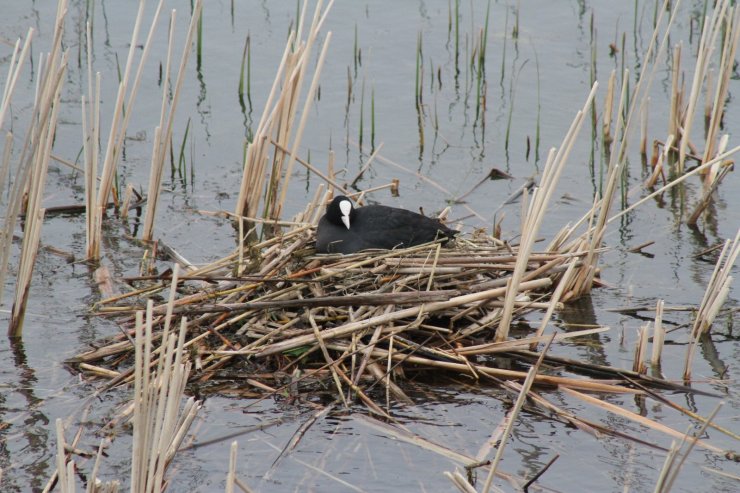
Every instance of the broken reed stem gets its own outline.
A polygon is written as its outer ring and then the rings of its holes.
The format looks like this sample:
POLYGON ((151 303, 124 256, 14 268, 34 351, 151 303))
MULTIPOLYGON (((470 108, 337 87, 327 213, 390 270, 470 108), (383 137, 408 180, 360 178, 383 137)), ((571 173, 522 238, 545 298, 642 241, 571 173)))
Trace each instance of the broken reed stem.
MULTIPOLYGON (((0 232, 0 264, 0 286, 5 286, 5 281, 7 274, 7 269, 15 223, 15 216, 17 212, 11 217, 11 210, 15 209, 12 199, 6 211, 6 215, 3 228, 0 232)), ((10 159, 12 152, 13 134, 9 131, 6 135, 2 161, 0 165, 0 190, 5 190, 5 181, 9 173, 10 165, 10 159)), ((3 302, 4 296, 4 288, 0 290, 0 306, 3 302)), ((2 203, 2 198, 4 194, 0 192, 0 205, 2 203)))
POLYGON ((709 206, 712 202, 714 194, 722 181, 725 177, 733 168, 732 163, 717 163, 722 167, 717 175, 715 166, 710 167, 708 171, 707 176, 704 181, 705 186, 701 197, 691 215, 687 218, 686 223, 690 226, 695 226, 703 213, 709 206))
POLYGON ((113 184, 118 162, 124 143, 130 118, 134 112, 133 108, 145 65, 152 43, 154 33, 164 0, 160 0, 153 16, 147 38, 144 44, 137 71, 131 86, 129 80, 138 44, 138 38, 143 18, 145 0, 140 0, 134 25, 124 72, 120 80, 107 141, 105 155, 103 161, 99 185, 97 193, 95 219, 89 222, 94 229, 89 235, 92 239, 91 246, 89 250, 91 260, 98 260, 100 256, 100 246, 102 239, 102 225, 109 194, 114 193, 114 202, 118 208, 119 199, 113 189, 113 184), (130 86, 131 90, 127 101, 125 97, 130 86))
POLYGON ((666 143, 662 152, 658 155, 658 159, 649 178, 645 181, 644 187, 648 189, 653 188, 659 177, 663 175, 664 167, 664 163, 668 162, 668 158, 674 139, 674 135, 670 134, 666 140, 666 143))
POLYGON ((572 291, 574 297, 590 292, 596 272, 599 256, 596 252, 602 241, 605 234, 605 228, 608 223, 607 219, 618 181, 624 166, 634 114, 637 108, 646 106, 647 96, 658 64, 664 52, 671 26, 678 9, 676 4, 671 10, 667 10, 668 0, 664 0, 644 60, 651 60, 655 51, 654 60, 648 71, 647 66, 640 72, 640 76, 631 97, 628 98, 627 91, 630 71, 624 70, 622 88, 616 116, 616 128, 611 146, 607 183, 603 196, 595 205, 579 222, 579 225, 592 217, 598 207, 598 215, 594 225, 590 225, 585 233, 573 243, 582 245, 573 247, 579 249, 588 244, 588 254, 583 266, 573 282, 572 291), (666 11, 671 12, 663 38, 657 46, 658 32, 663 16, 666 11), (625 109, 628 99, 630 104, 625 109))
POLYGON ((0 129, 2 129, 4 124, 4 120, 12 98, 14 90, 16 86, 19 75, 28 56, 31 45, 35 32, 34 28, 29 28, 23 44, 23 48, 19 52, 21 37, 16 41, 9 65, 5 86, 0 103, 0 129))
MULTIPOLYGON (((323 1, 319 0, 316 5, 312 22, 305 42, 301 40, 303 21, 298 25, 298 32, 291 31, 269 96, 252 142, 247 149, 239 195, 235 212, 236 216, 257 217, 260 203, 264 199, 263 218, 278 219, 287 193, 287 188, 305 123, 308 115, 308 109, 313 102, 313 95, 318 86, 318 79, 330 36, 327 36, 304 106, 304 110, 295 136, 290 144, 292 131, 304 76, 311 57, 311 51, 330 9, 333 4, 332 0, 322 12, 323 1), (274 152, 272 159, 272 168, 267 179, 268 153, 268 145, 272 141, 292 151, 287 155, 282 152, 274 152), (286 157, 288 158, 288 170, 283 170, 286 157)), ((302 18, 307 9, 303 8, 301 15, 302 18)))
POLYGON ((86 109, 86 101, 83 94, 82 99, 82 122, 85 188, 86 238, 86 255, 88 259, 96 259, 100 257, 100 242, 96 232, 100 230, 102 226, 98 224, 97 184, 100 138, 100 116, 101 72, 95 72, 95 83, 93 87, 92 66, 92 37, 91 24, 87 21, 86 26, 88 93, 89 113, 86 109))
MULTIPOLYGON (((176 112, 185 75, 187 65, 192 49, 194 36, 198 26, 203 4, 203 0, 196 0, 191 17, 188 31, 184 43, 172 98, 166 120, 164 118, 166 106, 169 101, 169 84, 163 84, 162 107, 160 118, 160 124, 155 130, 155 138, 152 157, 146 212, 142 237, 143 241, 151 241, 153 237, 153 229, 161 186, 162 177, 167 150, 171 144, 176 112)), ((171 19, 167 58, 167 69, 166 76, 169 80, 169 73, 173 42, 175 18, 175 11, 173 10, 171 19)))
MULTIPOLYGON (((673 437, 679 438, 685 435, 663 424, 622 408, 616 405, 596 398, 568 387, 560 387, 560 390, 566 394, 580 399, 597 407, 622 417, 625 417, 641 425, 646 426, 673 437)), ((707 442, 702 440, 697 440, 697 444, 704 449, 718 455, 724 455, 726 451, 707 442)))
MULTIPOLYGON (((498 297, 505 294, 507 288, 496 288, 490 290, 454 297, 447 301, 434 302, 396 311, 389 314, 376 316, 363 320, 349 323, 330 329, 325 329, 322 333, 322 338, 326 340, 345 336, 357 331, 380 324, 409 317, 415 317, 422 313, 432 313, 464 304, 498 297)), ((254 354, 258 357, 264 357, 315 342, 315 337, 311 335, 306 335, 266 346, 254 354)), ((521 292, 547 287, 552 283, 549 279, 540 279, 521 283, 518 288, 521 292)))
POLYGON ((8 327, 8 336, 17 337, 22 335, 23 322, 30 289, 32 275, 38 250, 45 210, 42 208, 42 204, 52 146, 55 138, 60 97, 67 66, 68 52, 60 54, 64 23, 67 10, 66 0, 60 0, 55 26, 54 45, 42 68, 42 76, 33 113, 32 123, 27 135, 27 140, 33 147, 26 161, 24 161, 26 147, 21 158, 21 176, 17 176, 6 221, 6 234, 12 235, 16 215, 19 211, 22 199, 21 190, 26 190, 26 221, 15 292, 15 298, 8 327))
POLYGON ((682 43, 678 43, 673 50, 671 73, 671 95, 667 135, 678 136, 680 120, 680 111, 683 105, 683 94, 680 89, 681 70, 680 72, 681 61, 682 43))
POLYGON ((718 258, 697 313, 690 335, 690 340, 687 350, 683 377, 685 381, 690 381, 695 351, 699 339, 711 329, 712 324, 728 295, 733 278, 729 275, 740 253, 740 228, 733 241, 727 240, 718 258))
POLYGON ((136 319, 133 419, 133 439, 131 477, 132 491, 149 492, 160 492, 165 484, 165 472, 197 413, 200 403, 190 396, 181 411, 180 406, 190 370, 190 363, 183 361, 183 351, 187 329, 187 318, 181 319, 179 338, 173 334, 166 340, 162 340, 160 350, 160 363, 155 370, 151 366, 153 321, 152 311, 153 303, 150 299, 147 305, 146 321, 142 312, 137 312, 136 319))
MULTIPOLYGON (((283 207, 287 194, 289 184, 295 162, 295 157, 301 142, 307 119, 310 112, 310 107, 313 103, 314 97, 318 86, 321 73, 331 39, 333 33, 327 32, 322 48, 306 98, 296 134, 294 138, 284 179, 281 185, 282 190, 280 194, 280 198, 276 208, 271 216, 272 218, 276 219, 280 218, 283 207)), ((334 0, 331 0, 327 8, 329 10, 334 0)), ((306 51, 310 52, 310 44, 306 51)))
POLYGON ((57 439, 57 452, 56 456, 57 468, 57 480, 62 493, 76 493, 75 483, 74 461, 68 460, 65 452, 66 445, 64 435, 63 422, 61 418, 57 418, 55 424, 57 439))
POLYGON ((531 205, 528 209, 522 228, 522 238, 511 282, 512 289, 508 290, 506 294, 504 310, 495 337, 495 341, 502 341, 507 339, 513 312, 513 304, 518 290, 518 286, 527 267, 530 255, 549 202, 553 194, 572 148, 594 98, 598 83, 594 83, 583 107, 576 115, 559 149, 550 151, 543 173, 539 189, 534 192, 531 205))
POLYGON ((729 0, 721 0, 714 7, 711 15, 704 24, 700 39, 693 79, 686 112, 683 123, 683 130, 679 144, 678 174, 683 174, 685 160, 690 139, 691 131, 702 86, 707 74, 718 35, 722 30, 724 16, 729 4, 729 0))
POLYGON ((661 363, 662 350, 663 348, 666 332, 662 322, 664 307, 664 300, 661 299, 657 301, 655 318, 654 322, 651 363, 654 367, 659 367, 661 363))
POLYGON ((667 457, 654 491, 657 493, 670 492, 683 464, 692 450, 699 442, 698 437, 703 436, 707 428, 721 408, 724 403, 720 402, 710 414, 699 429, 689 438, 688 431, 681 439, 681 444, 674 449, 675 441, 671 448, 671 452, 667 457), (688 438, 689 445, 677 464, 676 459, 680 452, 681 445, 687 441, 688 438))
POLYGON ((491 488, 494 475, 495 476, 498 465, 503 455, 507 440, 510 435, 519 412, 522 407, 547 352, 556 334, 553 334, 547 342, 536 363, 530 368, 524 381, 514 406, 507 417, 507 425, 502 435, 501 442, 498 447, 483 489, 483 493, 488 493, 491 488))
POLYGON ((640 327, 638 334, 638 339, 635 348, 635 355, 633 365, 633 371, 637 373, 643 374, 646 372, 645 359, 645 354, 647 349, 649 329, 651 328, 649 323, 640 327))
POLYGON ((721 51, 721 57, 717 84, 711 104, 709 99, 710 89, 709 79, 707 82, 707 113, 708 126, 706 134, 706 141, 705 150, 702 161, 705 162, 713 157, 718 134, 723 116, 729 87, 729 82, 733 72, 736 51, 740 37, 740 9, 734 5, 728 12, 722 26, 724 33, 724 41, 721 51))

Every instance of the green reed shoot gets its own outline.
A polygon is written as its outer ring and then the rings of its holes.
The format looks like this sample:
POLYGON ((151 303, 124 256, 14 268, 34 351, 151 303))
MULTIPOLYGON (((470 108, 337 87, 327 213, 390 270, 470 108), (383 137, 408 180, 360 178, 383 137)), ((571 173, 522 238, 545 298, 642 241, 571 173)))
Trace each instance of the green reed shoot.
POLYGON ((518 84, 518 79, 522 71, 528 62, 526 59, 520 66, 518 70, 515 75, 510 82, 509 95, 510 102, 508 115, 507 120, 507 125, 505 137, 505 151, 508 157, 509 142, 515 104, 516 88, 518 84))
POLYGON ((345 127, 348 127, 349 117, 349 113, 353 96, 353 92, 352 87, 353 87, 352 80, 351 69, 349 65, 347 67, 347 96, 345 108, 345 127))
POLYGON ((487 6, 486 14, 480 47, 479 54, 479 65, 485 67, 486 53, 487 42, 489 26, 490 12, 490 8, 491 2, 489 0, 487 6))
MULTIPOLYGON (((501 69, 500 67, 501 74, 499 83, 503 84, 505 76, 506 68, 506 63, 507 41, 507 36, 503 36, 503 41, 502 53, 501 62, 501 69)), ((504 32, 507 32, 508 28, 508 9, 506 9, 505 20, 505 25, 504 32)))
POLYGON ((540 158, 539 151, 540 146, 541 126, 541 84, 540 69, 538 55, 536 49, 534 49, 535 63, 537 79, 537 113, 536 120, 535 143, 535 163, 538 163, 540 158))
POLYGON ((423 63, 422 40, 422 34, 420 30, 417 37, 416 61, 415 84, 415 104, 418 108, 422 103, 422 95, 423 63))
POLYGON ((188 137, 192 119, 188 118, 183 138, 180 146, 180 150, 178 160, 178 175, 183 181, 184 179, 184 184, 187 184, 186 162, 185 155, 185 149, 188 137))
POLYGON ((460 72, 459 68, 460 38, 459 20, 460 18, 459 8, 460 6, 460 0, 455 0, 455 15, 454 19, 455 27, 455 76, 457 77, 460 72))
POLYGON ((244 94, 246 85, 246 93, 251 111, 252 106, 251 95, 251 46, 250 33, 248 32, 246 37, 241 64, 240 76, 238 92, 240 104, 243 110, 245 109, 244 94))
POLYGON ((371 152, 375 150, 375 99, 374 84, 371 88, 371 152))
POLYGON ((365 78, 363 78, 361 89, 361 94, 359 122, 359 146, 362 150, 364 131, 364 106, 365 84, 365 78))
POLYGON ((354 32, 353 53, 353 57, 355 77, 357 77, 359 61, 358 33, 358 28, 357 23, 355 23, 354 32))

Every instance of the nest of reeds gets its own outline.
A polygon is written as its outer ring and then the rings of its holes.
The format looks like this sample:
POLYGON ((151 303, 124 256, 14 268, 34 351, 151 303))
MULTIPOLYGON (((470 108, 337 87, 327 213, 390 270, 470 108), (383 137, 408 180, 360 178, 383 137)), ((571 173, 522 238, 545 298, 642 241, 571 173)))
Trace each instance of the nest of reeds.
MULTIPOLYGON (((94 309, 98 314, 117 319, 123 332, 70 360, 84 373, 110 378, 114 385, 132 378, 134 347, 132 339, 137 322, 153 335, 152 363, 156 360, 162 334, 181 326, 195 367, 189 379, 207 390, 253 396, 273 393, 308 392, 329 386, 348 386, 359 394, 381 382, 403 401, 408 399, 396 383, 400 377, 433 371, 434 376, 462 374, 475 377, 524 379, 527 372, 501 368, 495 355, 514 355, 529 365, 533 353, 528 352, 546 339, 541 330, 519 339, 497 340, 497 329, 502 318, 506 292, 517 257, 517 248, 483 234, 461 237, 447 248, 437 242, 405 249, 344 255, 317 255, 313 248, 313 230, 307 225, 253 246, 205 267, 182 274, 179 268, 160 276, 127 279, 136 289, 125 295, 104 300, 94 309)), ((573 262, 573 254, 531 254, 514 303, 515 316, 538 309, 550 315, 559 304, 551 296, 566 265, 573 262)), ((626 391, 614 382, 551 375, 544 371, 537 375, 538 383, 611 391, 626 391)), ((558 339, 581 336, 607 329, 597 328, 557 335, 558 339)))

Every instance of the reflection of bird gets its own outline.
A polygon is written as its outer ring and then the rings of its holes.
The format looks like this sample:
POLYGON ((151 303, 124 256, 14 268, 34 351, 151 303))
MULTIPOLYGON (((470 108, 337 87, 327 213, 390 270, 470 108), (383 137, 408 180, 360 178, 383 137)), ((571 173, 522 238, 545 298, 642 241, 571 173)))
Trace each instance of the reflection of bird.
POLYGON ((380 205, 372 205, 356 208, 346 196, 337 196, 327 207, 326 213, 319 222, 316 237, 316 250, 321 253, 352 253, 369 248, 386 249, 409 247, 433 241, 438 238, 445 238, 445 242, 455 236, 458 232, 447 227, 438 220, 407 210, 380 205))

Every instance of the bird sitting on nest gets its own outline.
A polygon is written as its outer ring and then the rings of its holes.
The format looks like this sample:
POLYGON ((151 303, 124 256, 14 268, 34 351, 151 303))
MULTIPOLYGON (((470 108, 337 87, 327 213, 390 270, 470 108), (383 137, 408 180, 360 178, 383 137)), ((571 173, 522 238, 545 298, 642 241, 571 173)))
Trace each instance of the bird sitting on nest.
POLYGON ((408 210, 380 205, 371 205, 355 208, 351 200, 344 196, 336 196, 327 207, 325 215, 320 219, 316 235, 316 248, 319 253, 337 253, 348 254, 367 249, 387 249, 411 247, 443 238, 445 243, 454 237, 458 232, 447 227, 438 220, 408 210))

